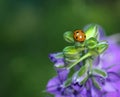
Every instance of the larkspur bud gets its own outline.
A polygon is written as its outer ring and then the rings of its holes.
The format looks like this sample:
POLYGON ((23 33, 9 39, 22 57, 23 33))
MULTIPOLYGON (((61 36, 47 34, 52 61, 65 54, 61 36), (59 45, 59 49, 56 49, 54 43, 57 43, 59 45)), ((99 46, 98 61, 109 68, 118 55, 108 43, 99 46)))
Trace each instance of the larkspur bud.
POLYGON ((97 50, 99 53, 100 54, 104 52, 108 47, 108 44, 105 40, 104 42, 100 42, 97 46, 97 50))
POLYGON ((74 43, 73 32, 72 31, 68 31, 66 32, 65 32, 63 36, 65 40, 66 41, 70 43, 74 43))
POLYGON ((98 42, 96 38, 91 37, 90 39, 89 37, 89 39, 85 41, 85 46, 89 49, 93 49, 97 46, 98 42))
POLYGON ((67 64, 75 62, 76 60, 80 58, 80 54, 79 49, 75 48, 75 46, 68 46, 63 49, 63 53, 65 58, 65 61, 67 64))
POLYGON ((85 26, 83 30, 85 32, 86 36, 86 40, 92 37, 97 38, 95 39, 99 40, 99 36, 100 34, 98 30, 99 30, 99 25, 95 24, 90 24, 86 26, 85 26))

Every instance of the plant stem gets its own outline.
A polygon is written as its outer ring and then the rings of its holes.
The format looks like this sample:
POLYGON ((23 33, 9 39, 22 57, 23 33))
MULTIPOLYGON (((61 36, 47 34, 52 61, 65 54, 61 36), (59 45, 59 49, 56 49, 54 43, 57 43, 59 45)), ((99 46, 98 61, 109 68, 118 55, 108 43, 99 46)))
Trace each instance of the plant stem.
POLYGON ((75 62, 74 63, 67 66, 67 69, 70 69, 76 65, 83 60, 91 56, 92 54, 88 52, 88 53, 83 56, 80 58, 75 62))

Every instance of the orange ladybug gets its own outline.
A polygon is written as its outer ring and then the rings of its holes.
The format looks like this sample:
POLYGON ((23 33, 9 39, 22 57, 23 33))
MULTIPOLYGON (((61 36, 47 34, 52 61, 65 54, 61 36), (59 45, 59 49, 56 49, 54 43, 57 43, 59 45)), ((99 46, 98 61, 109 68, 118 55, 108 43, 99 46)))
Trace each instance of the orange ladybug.
POLYGON ((86 37, 85 33, 81 30, 76 30, 75 29, 74 34, 73 36, 76 41, 80 42, 84 42, 86 38, 86 37))

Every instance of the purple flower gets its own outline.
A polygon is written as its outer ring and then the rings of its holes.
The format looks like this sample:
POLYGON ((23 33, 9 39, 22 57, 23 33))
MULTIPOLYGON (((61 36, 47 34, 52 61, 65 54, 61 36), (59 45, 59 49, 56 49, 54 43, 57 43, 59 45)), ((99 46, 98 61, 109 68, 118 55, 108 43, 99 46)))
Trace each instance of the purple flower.
MULTIPOLYGON (((64 82, 66 81, 69 71, 64 69, 61 69, 60 71, 59 69, 58 76, 55 77, 50 80, 47 85, 47 92, 48 92, 55 95, 55 97, 81 97, 81 95, 85 95, 85 94, 83 91, 83 87, 81 86, 77 83, 71 83, 71 85, 70 85, 66 87, 65 88, 64 82)), ((83 96, 85 97, 87 96, 83 96)))
MULTIPOLYGON (((101 27, 97 25, 98 28, 97 31, 98 34, 94 35, 95 32, 96 34, 96 30, 93 33, 92 31, 91 29, 96 29, 95 27, 90 25, 88 25, 84 31, 88 31, 87 37, 88 39, 91 32, 92 32, 95 39, 95 37, 97 37, 99 41, 98 43, 102 41, 103 40, 107 40, 109 45, 107 50, 102 54, 100 52, 100 55, 95 58, 94 57, 90 57, 95 59, 92 60, 92 66, 89 59, 86 61, 80 62, 80 61, 73 66, 75 66, 75 70, 72 76, 68 77, 68 73, 69 74, 71 70, 70 71, 67 67, 69 64, 66 63, 66 58, 67 60, 68 61, 72 63, 70 64, 75 63, 70 61, 76 60, 74 61, 79 60, 79 51, 77 52, 76 48, 72 49, 70 53, 69 50, 70 49, 72 48, 67 49, 69 51, 64 52, 64 49, 63 52, 55 53, 49 55, 50 60, 54 63, 54 66, 57 73, 57 76, 56 76, 49 80, 49 81, 46 88, 47 92, 51 93, 52 94, 56 96, 54 97, 120 97, 120 54, 120 45, 118 45, 118 43, 119 37, 115 35, 114 36, 106 37, 105 38, 104 33, 101 27), (69 83, 66 85, 67 81, 69 83), (65 53, 66 55, 66 56, 64 55, 65 53), (87 62, 88 60, 88 64, 87 62)), ((66 34, 69 36, 65 36, 67 40, 73 40, 71 36, 71 31, 69 35, 69 33, 66 34)), ((90 48, 89 47, 86 51, 86 52, 89 51, 90 48)), ((71 47, 73 48, 74 46, 71 47)), ((81 53, 80 56, 81 58, 81 53)))
POLYGON ((100 85, 100 88, 102 89, 98 89, 93 82, 91 78, 90 78, 87 80, 85 85, 87 86, 85 87, 87 91, 86 94, 87 95, 89 96, 87 97, 120 97, 120 46, 114 41, 116 40, 112 40, 112 42, 110 42, 112 37, 108 38, 110 37, 105 38, 108 40, 109 44, 109 46, 105 53, 100 56, 100 60, 98 57, 96 62, 96 59, 94 63, 93 61, 94 64, 99 63, 98 65, 95 65, 95 67, 104 69, 106 72, 108 76, 106 77, 108 78, 104 78, 100 76, 93 75, 93 76, 95 79, 98 85, 100 85))
MULTIPOLYGON (((106 70, 108 74, 108 77, 106 79, 106 83, 103 88, 106 89, 106 96, 104 97, 110 97, 110 96, 107 95, 111 95, 111 97, 118 97, 119 97, 120 93, 120 87, 119 89, 120 85, 120 47, 117 42, 115 38, 115 34, 114 36, 107 37, 106 39, 108 40, 109 44, 109 46, 105 53, 101 56, 100 65, 102 65, 102 68, 106 70)), ((119 36, 118 34, 117 38, 119 36)))
POLYGON ((59 53, 55 53, 49 54, 50 61, 51 60, 53 62, 55 67, 65 66, 65 64, 63 54, 62 52, 57 52, 59 53))

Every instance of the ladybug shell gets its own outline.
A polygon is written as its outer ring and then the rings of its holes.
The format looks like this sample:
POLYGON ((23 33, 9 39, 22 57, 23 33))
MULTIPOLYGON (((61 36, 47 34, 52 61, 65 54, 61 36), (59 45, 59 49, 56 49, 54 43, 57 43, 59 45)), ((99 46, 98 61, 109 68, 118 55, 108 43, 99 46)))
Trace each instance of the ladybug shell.
POLYGON ((87 38, 86 37, 85 33, 81 30, 76 30, 75 29, 74 34, 73 36, 76 41, 81 42, 85 42, 83 41, 87 38))

